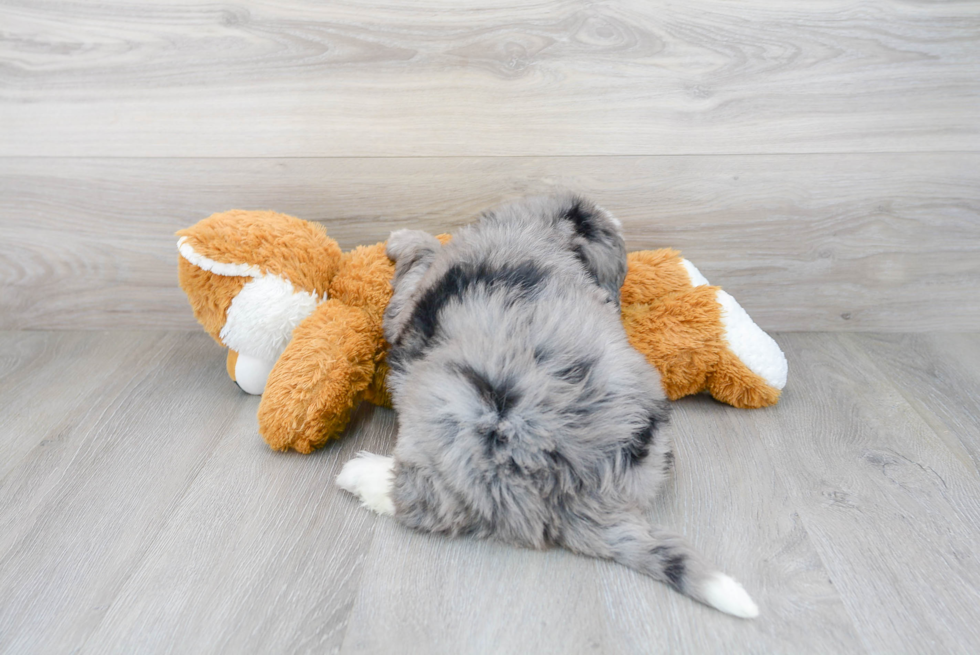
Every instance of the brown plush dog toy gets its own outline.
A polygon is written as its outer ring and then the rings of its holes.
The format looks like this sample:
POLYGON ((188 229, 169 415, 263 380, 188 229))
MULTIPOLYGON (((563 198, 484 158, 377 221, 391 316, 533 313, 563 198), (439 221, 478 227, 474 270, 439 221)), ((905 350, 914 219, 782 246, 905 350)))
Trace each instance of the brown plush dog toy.
MULTIPOLYGON (((236 210, 214 215, 178 233, 179 281, 199 322, 218 343, 228 348, 227 371, 245 392, 263 395, 258 412, 259 432, 272 448, 310 453, 343 432, 353 409, 363 400, 390 407, 385 385, 387 344, 383 338, 382 317, 392 293, 393 264, 386 256, 383 242, 344 253, 321 225, 274 212, 236 210)), ((631 343, 660 371, 667 395, 672 399, 703 391, 735 407, 754 408, 775 404, 786 381, 786 359, 776 343, 754 323, 733 298, 717 287, 709 286, 696 268, 671 249, 630 253, 627 276, 621 292, 623 322, 631 343)))

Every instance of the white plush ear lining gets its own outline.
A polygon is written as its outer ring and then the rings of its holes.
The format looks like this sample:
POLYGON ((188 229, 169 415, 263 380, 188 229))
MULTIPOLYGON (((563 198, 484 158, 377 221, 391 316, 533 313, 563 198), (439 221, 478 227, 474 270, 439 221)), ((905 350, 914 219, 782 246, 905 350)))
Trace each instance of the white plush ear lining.
POLYGON ((693 287, 709 285, 708 281, 690 261, 682 258, 681 263, 688 275, 693 287))
POLYGON ((181 256, 193 265, 217 275, 233 277, 260 277, 262 273, 258 266, 246 264, 239 264, 220 262, 210 259, 196 252, 186 236, 178 238, 178 250, 181 256))

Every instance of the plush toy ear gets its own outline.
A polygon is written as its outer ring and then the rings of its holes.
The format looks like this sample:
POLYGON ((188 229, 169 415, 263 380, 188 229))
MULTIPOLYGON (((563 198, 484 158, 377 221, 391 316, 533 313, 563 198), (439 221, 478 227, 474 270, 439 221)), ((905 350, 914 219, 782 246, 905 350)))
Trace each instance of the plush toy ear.
POLYGON ((764 407, 776 403, 786 383, 787 367, 785 356, 774 340, 757 326, 733 297, 717 287, 712 287, 696 268, 675 250, 632 252, 628 257, 628 274, 621 293, 623 319, 630 341, 660 371, 666 394, 673 399, 706 390, 719 400, 740 408, 764 407))
POLYGON ((265 377, 290 340, 293 329, 325 299, 330 282, 340 268, 341 248, 326 235, 323 226, 273 212, 235 210, 214 215, 185 230, 178 232, 179 280, 199 321, 214 339, 237 353, 243 377, 239 384, 250 393, 262 393, 265 377))
POLYGON ((327 235, 323 225, 270 211, 233 210, 212 215, 190 228, 177 232, 179 252, 189 262, 218 275, 256 277, 263 275, 274 275, 288 280, 299 289, 320 295, 326 292, 330 281, 337 272, 341 261, 341 251, 337 243, 327 235))

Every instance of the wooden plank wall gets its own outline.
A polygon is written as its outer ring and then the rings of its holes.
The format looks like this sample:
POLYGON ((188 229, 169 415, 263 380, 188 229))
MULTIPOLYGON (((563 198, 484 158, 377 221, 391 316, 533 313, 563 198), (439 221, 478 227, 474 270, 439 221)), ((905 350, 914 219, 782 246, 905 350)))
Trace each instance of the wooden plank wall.
POLYGON ((0 329, 196 328, 177 283, 173 231, 230 207, 274 209, 323 222, 344 247, 383 239, 392 228, 410 225, 440 231, 469 221, 480 209, 519 194, 569 187, 586 192, 624 220, 630 248, 678 247, 769 330, 975 330, 980 328, 980 304, 971 299, 980 283, 980 2, 940 3, 888 0, 787 3, 713 0, 521 3, 507 0, 468 6, 455 0, 395 2, 114 2, 100 3, 3 0, 0 4, 0 329))

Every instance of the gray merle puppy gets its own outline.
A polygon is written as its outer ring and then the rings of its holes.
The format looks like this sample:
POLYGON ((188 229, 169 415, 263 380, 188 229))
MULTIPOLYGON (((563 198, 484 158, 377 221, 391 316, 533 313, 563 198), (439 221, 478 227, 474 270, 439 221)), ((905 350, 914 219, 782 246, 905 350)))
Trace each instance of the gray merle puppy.
POLYGON ((626 273, 626 254, 618 220, 588 201, 569 194, 524 200, 486 213, 475 223, 461 229, 445 247, 425 232, 405 230, 392 233, 386 251, 396 263, 393 296, 385 315, 384 332, 391 346, 389 386, 398 415, 399 433, 393 458, 363 453, 345 465, 336 483, 361 498, 365 505, 412 528, 455 535, 470 534, 533 548, 559 545, 577 553, 619 561, 721 611, 746 618, 758 615, 756 604, 735 580, 715 570, 679 537, 652 524, 645 516, 673 463, 670 438, 658 430, 669 414, 657 371, 629 344, 619 314, 619 292, 626 273))

